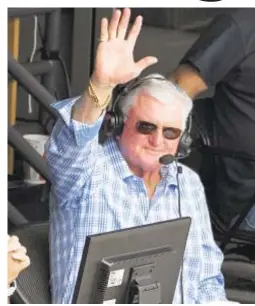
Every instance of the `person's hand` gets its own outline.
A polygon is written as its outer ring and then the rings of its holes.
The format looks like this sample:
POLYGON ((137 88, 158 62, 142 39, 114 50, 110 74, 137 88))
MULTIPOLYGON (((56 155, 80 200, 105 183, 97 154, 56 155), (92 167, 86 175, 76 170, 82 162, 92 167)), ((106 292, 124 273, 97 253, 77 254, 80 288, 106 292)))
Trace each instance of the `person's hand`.
POLYGON ((14 236, 8 236, 8 286, 17 278, 21 271, 22 271, 27 268, 30 264, 30 260, 26 253, 27 253, 26 248, 20 244, 18 237, 14 236))
POLYGON ((92 80, 97 83, 108 85, 113 87, 119 84, 122 84, 127 82, 138 76, 144 69, 157 62, 157 58, 155 57, 149 56, 142 59, 137 62, 134 62, 133 53, 134 47, 142 26, 142 17, 140 16, 136 17, 134 23, 129 31, 127 31, 131 14, 130 9, 125 8, 122 12, 119 10, 114 10, 112 17, 109 23, 106 17, 101 20, 101 31, 98 48, 97 49, 95 64, 95 68, 93 73, 92 80))

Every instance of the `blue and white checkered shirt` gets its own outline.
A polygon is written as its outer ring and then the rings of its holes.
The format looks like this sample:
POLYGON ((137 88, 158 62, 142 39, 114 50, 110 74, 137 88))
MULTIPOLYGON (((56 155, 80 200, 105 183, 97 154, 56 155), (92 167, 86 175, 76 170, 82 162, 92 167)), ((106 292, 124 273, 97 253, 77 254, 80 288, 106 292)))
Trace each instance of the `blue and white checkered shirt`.
MULTIPOLYGON (((178 218, 178 197, 176 177, 176 164, 162 167, 162 179, 156 190, 153 200, 149 200, 143 180, 132 173, 120 152, 116 141, 112 139, 108 140, 103 146, 98 144, 98 132, 102 123, 104 113, 92 126, 71 119, 71 109, 76 99, 70 99, 56 103, 54 107, 58 110, 61 116, 55 126, 50 139, 46 146, 46 156, 52 179, 52 191, 56 200, 51 203, 50 210, 50 240, 52 303, 71 303, 87 234, 88 235, 127 228, 166 220, 178 218)), ((213 239, 209 216, 203 188, 198 175, 186 166, 182 166, 183 171, 179 178, 179 185, 181 197, 181 208, 182 216, 189 216, 193 218, 185 252, 183 268, 183 287, 185 303, 203 303, 226 300, 224 286, 224 281, 221 271, 223 256, 213 239)), ((180 281, 178 282, 173 303, 181 303, 180 281)))

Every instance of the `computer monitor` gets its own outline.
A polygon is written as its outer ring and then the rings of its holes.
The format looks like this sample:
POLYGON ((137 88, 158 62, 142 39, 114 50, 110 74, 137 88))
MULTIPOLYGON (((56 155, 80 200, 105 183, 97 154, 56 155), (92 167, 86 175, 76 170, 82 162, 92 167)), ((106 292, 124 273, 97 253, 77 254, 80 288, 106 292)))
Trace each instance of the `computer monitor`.
POLYGON ((72 302, 78 304, 99 304, 103 303, 118 304, 131 304, 136 303, 140 304, 157 303, 171 304, 173 300, 176 286, 182 262, 191 220, 189 217, 183 218, 110 232, 88 236, 86 240, 75 290, 72 302))

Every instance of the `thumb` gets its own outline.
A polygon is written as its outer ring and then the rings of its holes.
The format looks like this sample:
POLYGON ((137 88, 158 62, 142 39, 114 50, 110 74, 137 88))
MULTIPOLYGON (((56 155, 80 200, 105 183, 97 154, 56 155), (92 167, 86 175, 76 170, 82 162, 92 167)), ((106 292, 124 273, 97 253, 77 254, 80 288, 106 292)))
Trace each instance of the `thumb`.
POLYGON ((158 62, 158 59, 155 57, 151 56, 147 56, 140 60, 136 63, 136 67, 139 72, 139 74, 145 69, 150 66, 158 62))

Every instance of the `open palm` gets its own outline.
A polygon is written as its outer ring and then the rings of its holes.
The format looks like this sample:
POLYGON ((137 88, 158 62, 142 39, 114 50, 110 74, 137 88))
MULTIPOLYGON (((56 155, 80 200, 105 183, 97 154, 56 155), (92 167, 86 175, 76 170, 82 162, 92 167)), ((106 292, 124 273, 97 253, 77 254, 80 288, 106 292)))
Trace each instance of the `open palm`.
POLYGON ((157 62, 157 58, 149 56, 142 59, 137 62, 134 62, 133 53, 134 47, 142 25, 142 17, 138 16, 127 35, 127 31, 130 18, 130 9, 124 9, 122 14, 120 10, 115 10, 109 23, 107 19, 103 18, 101 21, 101 27, 100 42, 97 49, 95 65, 94 76, 99 82, 106 84, 115 86, 116 85, 125 83, 136 77, 147 67, 157 62))

